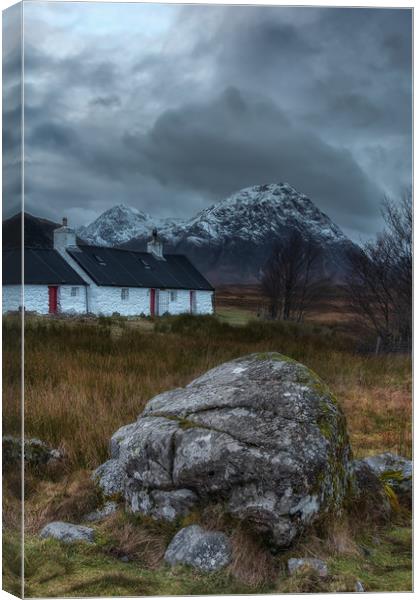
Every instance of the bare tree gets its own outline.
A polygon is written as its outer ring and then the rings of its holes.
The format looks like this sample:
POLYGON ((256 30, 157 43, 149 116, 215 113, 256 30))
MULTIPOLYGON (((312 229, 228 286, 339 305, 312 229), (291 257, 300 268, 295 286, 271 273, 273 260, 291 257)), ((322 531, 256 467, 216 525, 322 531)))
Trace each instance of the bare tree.
POLYGON ((261 280, 262 291, 269 301, 269 312, 272 319, 294 320, 301 321, 308 308, 317 298, 320 287, 319 277, 315 278, 315 273, 319 264, 321 253, 320 247, 311 240, 304 239, 298 230, 293 230, 290 236, 285 240, 276 242, 271 255, 263 270, 261 280))
POLYGON ((412 306, 412 223, 411 192, 407 192, 398 203, 386 198, 383 203, 382 210, 385 226, 384 231, 378 235, 375 241, 365 243, 361 249, 351 251, 349 255, 350 274, 346 285, 346 289, 353 311, 361 316, 366 323, 375 331, 385 349, 389 349, 399 342, 410 342, 412 330, 411 316, 412 306))

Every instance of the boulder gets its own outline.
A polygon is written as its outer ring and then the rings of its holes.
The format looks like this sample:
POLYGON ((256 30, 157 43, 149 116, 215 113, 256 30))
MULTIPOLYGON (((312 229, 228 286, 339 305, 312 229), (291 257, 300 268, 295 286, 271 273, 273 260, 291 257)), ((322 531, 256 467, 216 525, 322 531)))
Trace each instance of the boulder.
MULTIPOLYGON (((31 466, 43 466, 62 459, 64 455, 59 450, 50 448, 47 444, 36 438, 31 438, 24 441, 24 455, 25 463, 31 466)), ((6 469, 14 466, 20 462, 22 449, 22 438, 11 436, 5 436, 2 438, 3 460, 3 464, 6 469)))
POLYGON ((95 531, 91 528, 85 526, 57 521, 48 524, 41 530, 40 535, 41 538, 53 538, 66 543, 78 542, 83 541, 89 543, 94 543, 95 531))
POLYGON ((231 560, 231 546, 228 538, 224 533, 211 531, 206 531, 197 525, 192 525, 182 529, 174 536, 167 549, 165 555, 165 560, 169 565, 174 566, 178 564, 184 564, 198 569, 204 572, 210 572, 219 570, 228 565, 231 560))
POLYGON ((290 558, 288 561, 288 570, 291 575, 300 569, 309 568, 315 571, 320 577, 324 578, 328 576, 328 571, 327 564, 323 560, 314 558, 290 558))
POLYGON ((412 499, 412 461, 408 459, 389 452, 386 452, 381 454, 367 457, 363 459, 375 473, 379 477, 387 482, 400 497, 410 502, 412 499))
POLYGON ((304 366, 277 353, 262 353, 249 355, 218 366, 186 386, 160 394, 150 401, 136 422, 119 430, 113 437, 113 459, 98 469, 102 487, 123 490, 127 505, 133 512, 171 520, 182 516, 195 505, 222 501, 226 511, 238 519, 248 522, 254 529, 270 536, 274 544, 280 547, 288 546, 303 529, 326 513, 339 511, 350 483, 349 464, 351 457, 344 416, 326 385, 311 371, 304 366))

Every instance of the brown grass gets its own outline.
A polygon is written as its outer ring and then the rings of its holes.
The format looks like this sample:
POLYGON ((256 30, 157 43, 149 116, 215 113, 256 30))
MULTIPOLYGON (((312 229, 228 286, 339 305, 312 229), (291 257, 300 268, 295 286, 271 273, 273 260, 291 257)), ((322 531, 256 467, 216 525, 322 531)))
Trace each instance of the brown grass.
MULTIPOLYGON (((332 329, 311 325, 253 322, 241 327, 233 327, 210 318, 192 320, 183 318, 159 320, 157 332, 141 328, 136 321, 117 323, 120 333, 116 337, 112 332, 113 320, 105 320, 105 324, 50 321, 27 321, 25 340, 25 419, 26 435, 38 437, 55 447, 61 446, 67 453, 68 470, 94 468, 108 457, 108 439, 117 428, 136 419, 149 399, 162 391, 184 385, 203 372, 224 361, 252 352, 275 350, 299 360, 317 372, 329 385, 344 408, 355 454, 359 456, 385 450, 411 456, 411 357, 401 355, 383 356, 359 355, 354 352, 352 342, 332 329)), ((16 400, 19 392, 18 345, 6 344, 4 355, 4 432, 17 433, 20 427, 20 408, 16 400)), ((6 320, 4 331, 6 340, 16 336, 16 327, 6 320)))
POLYGON ((169 541, 174 531, 172 527, 159 524, 150 520, 148 523, 146 520, 140 521, 131 520, 121 512, 117 512, 105 521, 101 529, 111 540, 106 546, 106 552, 118 558, 127 557, 131 560, 135 560, 143 567, 150 569, 154 569, 160 566, 169 541))
POLYGON ((30 474, 25 474, 25 486, 32 490, 32 494, 26 492, 27 500, 25 507, 25 530, 30 533, 36 533, 47 523, 53 521, 79 521, 81 517, 95 509, 100 502, 100 495, 97 488, 93 482, 88 471, 77 471, 65 476, 59 481, 51 481, 37 478, 33 480, 30 474))

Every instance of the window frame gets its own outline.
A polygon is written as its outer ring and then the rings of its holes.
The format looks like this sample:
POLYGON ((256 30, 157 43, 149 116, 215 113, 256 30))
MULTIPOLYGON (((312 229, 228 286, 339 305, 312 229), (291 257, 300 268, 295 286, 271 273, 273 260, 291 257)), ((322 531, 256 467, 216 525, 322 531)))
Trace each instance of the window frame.
POLYGON ((121 290, 120 294, 121 296, 121 301, 125 301, 129 300, 129 288, 127 287, 122 287, 121 290))
POLYGON ((169 295, 170 302, 176 302, 178 299, 178 290, 170 290, 169 295))
POLYGON ((80 293, 79 295, 80 290, 79 286, 72 286, 71 289, 70 295, 72 298, 77 297, 80 295, 80 293))

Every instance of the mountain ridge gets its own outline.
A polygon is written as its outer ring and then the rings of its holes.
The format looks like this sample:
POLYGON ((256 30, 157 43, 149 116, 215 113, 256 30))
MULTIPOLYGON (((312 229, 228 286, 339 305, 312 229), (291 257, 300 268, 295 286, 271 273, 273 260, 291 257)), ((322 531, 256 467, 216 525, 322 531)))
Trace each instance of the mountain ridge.
POLYGON ((203 272, 217 283, 255 282, 276 241, 287 236, 292 229, 298 229, 303 236, 317 243, 322 249, 322 271, 325 276, 339 279, 346 268, 345 253, 354 245, 343 233, 339 227, 306 196, 287 183, 272 183, 248 187, 234 193, 227 198, 200 211, 193 217, 185 219, 159 219, 125 205, 118 205, 106 211, 90 224, 78 230, 79 236, 89 243, 123 247, 129 249, 144 250, 153 229, 157 227, 160 237, 164 242, 166 251, 186 254, 203 272))

